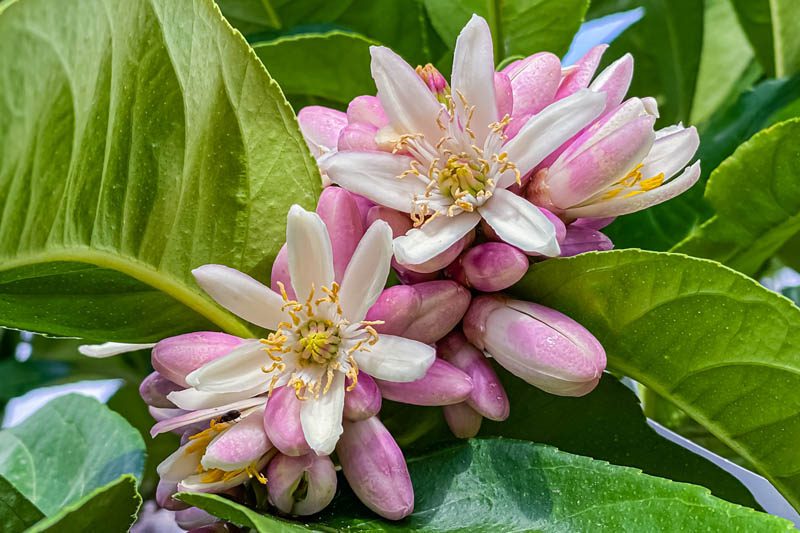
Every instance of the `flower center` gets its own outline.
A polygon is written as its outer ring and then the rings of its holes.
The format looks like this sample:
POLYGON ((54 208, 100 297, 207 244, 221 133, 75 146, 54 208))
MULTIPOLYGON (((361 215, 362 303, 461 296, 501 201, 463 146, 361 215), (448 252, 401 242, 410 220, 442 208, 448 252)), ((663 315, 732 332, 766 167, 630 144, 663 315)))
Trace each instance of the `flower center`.
POLYGON ((353 324, 344 318, 339 299, 339 285, 334 282, 330 288, 323 286, 319 290, 324 296, 315 299, 316 290, 313 285, 305 302, 290 299, 283 284, 278 282, 284 303, 283 308, 290 320, 280 323, 274 333, 270 333, 266 339, 260 339, 272 364, 262 367, 262 372, 273 375, 269 390, 270 394, 281 376, 291 371, 288 385, 294 388, 298 399, 305 400, 310 395, 315 398, 327 393, 332 385, 336 372, 343 372, 351 381, 348 391, 356 386, 358 379, 358 366, 353 355, 359 351, 366 351, 378 341, 378 335, 373 326, 376 322, 363 321, 353 324))
POLYGON ((487 161, 482 159, 478 160, 468 158, 467 154, 451 155, 447 160, 445 167, 438 172, 437 181, 440 192, 446 196, 456 200, 467 194, 477 197, 479 193, 484 191, 488 180, 487 175, 490 171, 490 167, 487 161))

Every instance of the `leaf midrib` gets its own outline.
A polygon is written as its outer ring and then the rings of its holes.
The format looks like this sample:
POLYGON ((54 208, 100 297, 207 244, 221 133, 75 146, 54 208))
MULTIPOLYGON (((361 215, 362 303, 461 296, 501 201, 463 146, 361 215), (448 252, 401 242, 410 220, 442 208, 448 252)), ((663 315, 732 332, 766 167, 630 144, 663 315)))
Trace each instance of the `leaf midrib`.
POLYGON ((181 280, 154 268, 130 256, 109 253, 86 247, 52 249, 42 253, 18 255, 11 259, 2 260, 1 272, 23 267, 54 262, 77 262, 117 271, 137 280, 173 298, 230 334, 245 338, 254 337, 253 332, 232 315, 225 311, 181 280))

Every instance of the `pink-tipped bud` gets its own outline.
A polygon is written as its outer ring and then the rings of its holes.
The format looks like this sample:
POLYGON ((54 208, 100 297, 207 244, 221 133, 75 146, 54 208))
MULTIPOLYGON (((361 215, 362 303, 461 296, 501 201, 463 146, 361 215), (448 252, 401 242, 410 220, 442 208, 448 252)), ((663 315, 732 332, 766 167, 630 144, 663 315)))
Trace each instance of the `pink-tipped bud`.
POLYGON ((465 401, 469 396, 472 390, 472 381, 468 375, 451 364, 437 357, 427 372, 424 377, 412 382, 394 382, 375 379, 383 396, 390 400, 413 405, 428 406, 435 406, 450 405, 465 401))
POLYGON ((458 283, 448 280, 439 280, 417 284, 413 286, 420 298, 421 304, 417 316, 403 333, 402 336, 428 344, 433 344, 452 330, 458 323, 467 311, 471 298, 470 292, 458 283))
POLYGON ((408 214, 383 206, 374 206, 369 211, 367 215, 367 228, 376 220, 383 220, 388 224, 392 230, 393 239, 404 235, 411 229, 413 224, 408 214))
POLYGON ((216 332, 195 332, 167 338, 157 343, 152 352, 152 365, 164 378, 184 387, 189 387, 185 380, 186 375, 212 360, 229 353, 241 343, 242 339, 228 334, 216 332))
POLYGON ((483 416, 492 420, 501 421, 508 418, 510 410, 509 400, 503 386, 493 368, 482 352, 470 344, 461 332, 454 331, 437 343, 437 354, 444 359, 470 376, 473 386, 470 395, 466 401, 469 406, 483 416))
POLYGON ((375 416, 365 420, 356 422, 344 421, 344 432, 338 442, 336 450, 345 476, 350 486, 359 499, 370 509, 385 518, 392 520, 400 520, 413 512, 414 502, 414 492, 404 457, 399 447, 390 433, 375 416))
POLYGON ((613 242, 604 234, 599 231, 587 227, 577 226, 573 225, 568 226, 566 238, 561 244, 561 257, 568 257, 591 251, 600 251, 611 250, 613 247, 613 242))
POLYGON ((188 508, 175 512, 175 522, 182 528, 186 530, 191 530, 212 525, 220 521, 218 518, 197 507, 188 507, 188 508))
POLYGON ((264 429, 269 439, 278 450, 285 455, 298 456, 311 452, 311 448, 306 441, 300 421, 301 400, 297 399, 295 392, 291 387, 285 386, 274 389, 268 400, 264 415, 264 429))
POLYGON ((383 290, 376 301, 365 316, 367 321, 382 321, 374 326, 379 333, 390 335, 402 336, 411 325, 419 316, 422 303, 421 297, 413 285, 396 285, 383 290))
POLYGON ((555 97, 556 101, 564 98, 588 86, 608 46, 607 44, 601 44, 590 49, 574 66, 562 79, 555 97))
POLYGON ((351 390, 352 382, 350 378, 346 378, 346 385, 347 391, 345 395, 343 415, 345 418, 354 421, 363 420, 373 416, 377 415, 380 410, 382 403, 381 393, 377 385, 373 379, 365 373, 359 373, 356 385, 351 390))
POLYGON ((189 505, 179 500, 173 498, 172 496, 177 493, 177 483, 161 480, 159 480, 156 489, 155 499, 157 504, 161 507, 172 511, 176 511, 188 508, 189 505))
POLYGON ((350 192, 351 196, 354 200, 356 204, 360 214, 363 228, 368 229, 372 222, 368 223, 367 218, 369 211, 376 205, 371 200, 361 195, 350 192))
POLYGON ((587 228, 593 229, 598 231, 606 227, 615 221, 617 217, 613 217, 597 218, 579 218, 572 222, 571 226, 587 228))
POLYGON ((349 123, 358 123, 372 126, 379 129, 389 124, 389 120, 384 111, 379 99, 375 96, 362 95, 353 99, 348 106, 346 115, 349 123))
POLYGON ((453 434, 458 438, 471 438, 477 435, 480 429, 483 418, 483 416, 473 409, 466 403, 460 403, 458 404, 443 406, 443 413, 447 424, 453 434))
POLYGON ((335 149, 340 132, 347 124, 347 116, 340 111, 320 106, 309 106, 300 110, 297 117, 301 131, 311 152, 314 157, 319 157, 327 152, 335 149))
POLYGON ((553 102, 557 90, 561 79, 561 64, 559 58, 552 53, 540 52, 522 60, 520 64, 509 76, 513 92, 513 113, 515 118, 537 114, 546 107, 553 102))
POLYGON ((441 278, 441 272, 423 273, 414 272, 401 265, 393 258, 392 261, 392 266, 398 278, 403 284, 412 285, 436 280, 441 278))
POLYGON ((450 87, 446 79, 432 64, 429 63, 424 66, 419 66, 415 68, 417 73, 440 103, 446 104, 448 103, 447 98, 450 94, 450 87))
POLYGON ((508 75, 501 72, 495 72, 494 76, 495 96, 498 116, 501 120, 506 115, 511 116, 513 112, 513 92, 511 82, 508 75))
POLYGON ((327 227, 332 246, 335 280, 340 283, 353 254, 365 231, 356 201, 350 193, 344 189, 337 187, 327 187, 321 193, 316 211, 327 227))
POLYGON ((599 381, 607 363, 604 349, 589 331, 573 320, 559 312, 537 304, 495 296, 480 296, 473 301, 464 319, 464 333, 471 343, 491 355, 500 365, 527 382, 549 393, 566 396, 582 396, 593 390, 599 381))
POLYGON ((633 77, 634 63, 633 57, 630 53, 625 55, 611 64, 602 71, 589 86, 592 91, 607 93, 605 112, 617 107, 623 100, 630 86, 633 77))
POLYGON ((182 389, 182 387, 170 381, 157 372, 153 372, 146 377, 140 385, 139 390, 140 396, 147 405, 158 408, 172 408, 177 407, 166 397, 169 393, 182 389))
POLYGON ((361 151, 378 151, 379 147, 374 139, 379 129, 370 125, 358 123, 353 123, 346 126, 340 133, 337 145, 339 151, 346 151, 350 150, 361 151))
POLYGON ((486 242, 473 247, 447 268, 447 272, 453 279, 466 286, 484 292, 494 292, 503 290, 513 285, 523 277, 527 271, 529 264, 527 256, 515 247, 504 243, 496 242, 486 242))
POLYGON ((268 480, 268 495, 270 503, 284 513, 292 515, 306 516, 314 514, 325 508, 332 500, 336 492, 337 480, 335 469, 331 459, 327 456, 318 456, 312 453, 297 457, 278 454, 270 462, 267 467, 266 476, 268 480))

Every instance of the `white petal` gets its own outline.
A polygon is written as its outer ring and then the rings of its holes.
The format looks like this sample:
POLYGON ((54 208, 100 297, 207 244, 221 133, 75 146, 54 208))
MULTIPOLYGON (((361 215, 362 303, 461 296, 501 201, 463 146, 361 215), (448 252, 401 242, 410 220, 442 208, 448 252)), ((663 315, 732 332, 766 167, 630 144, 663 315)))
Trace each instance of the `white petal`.
POLYGON ((481 218, 478 213, 463 212, 453 217, 440 216, 418 229, 412 229, 404 236, 399 237, 394 240, 394 252, 399 263, 407 265, 416 265, 421 264, 440 254, 459 240, 478 224, 481 218))
POLYGON ((574 218, 586 217, 591 218, 599 218, 611 216, 619 216, 639 211, 656 204, 662 203, 682 193, 696 183, 700 176, 700 160, 685 170, 681 175, 654 189, 628 198, 616 198, 603 202, 567 210, 565 215, 574 218))
POLYGON ((375 345, 370 346, 370 351, 357 351, 354 355, 359 368, 371 376, 382 380, 398 382, 411 382, 423 377, 434 361, 436 352, 434 348, 426 344, 406 338, 382 334, 375 345))
MULTIPOLYGON (((519 133, 505 145, 509 160, 516 164, 522 175, 527 173, 557 148, 586 126, 602 112, 605 104, 605 95, 583 89, 552 104, 528 120, 519 133)), ((507 188, 511 183, 498 183, 498 187, 507 188)))
POLYGON ((559 255, 560 249, 556 238, 555 227, 537 207, 523 198, 503 189, 497 189, 489 201, 479 208, 480 213, 486 221, 497 233, 500 238, 507 243, 517 247, 527 253, 537 253, 552 257, 559 255))
POLYGON ((268 375, 262 371, 262 367, 268 366, 271 362, 261 343, 257 340, 247 340, 228 354, 218 358, 204 365, 187 375, 186 379, 187 383, 201 391, 223 393, 233 393, 248 389, 252 389, 270 381, 272 374, 268 375))
POLYGON ((174 483, 178 483, 186 477, 195 473, 200 462, 203 450, 202 448, 190 453, 187 450, 191 443, 190 441, 179 448, 160 463, 157 467, 157 472, 162 481, 174 483))
POLYGON ((651 177, 663 172, 667 181, 684 167, 693 157, 699 146, 700 141, 697 131, 693 126, 665 135, 659 135, 648 154, 644 159, 641 171, 645 177, 651 177))
POLYGON ((408 214, 413 208, 413 198, 417 195, 425 195, 425 184, 413 175, 399 178, 402 173, 411 168, 412 158, 383 152, 340 152, 320 162, 320 166, 332 181, 351 192, 362 195, 376 203, 408 214))
POLYGON ((242 400, 253 397, 266 392, 268 388, 268 384, 264 383, 255 388, 234 392, 220 393, 201 391, 191 387, 186 389, 169 393, 166 397, 174 404, 181 409, 193 411, 223 406, 242 400))
POLYGON ((310 212, 295 204, 290 209, 287 219, 287 241, 289 270, 293 287, 298 298, 305 301, 313 287, 319 292, 321 286, 330 287, 334 279, 333 254, 329 234, 323 221, 316 213, 310 212))
POLYGON ((222 265, 209 264, 196 268, 192 272, 197 282, 218 304, 247 321, 267 329, 275 329, 278 323, 285 319, 285 314, 281 309, 283 302, 282 298, 269 288, 247 275, 235 269, 222 265))
POLYGON ((377 95, 394 129, 403 133, 421 133, 434 144, 442 135, 436 121, 443 108, 413 68, 394 52, 386 47, 372 46, 370 50, 372 59, 371 64, 372 76, 377 87, 377 95))
POLYGON ((310 397, 302 402, 300 412, 300 417, 304 435, 310 447, 319 455, 328 455, 333 452, 340 436, 343 431, 342 420, 345 392, 345 375, 337 371, 330 388, 326 394, 320 394, 319 398, 310 397))
POLYGON ((146 344, 118 343, 113 342, 107 342, 107 343, 91 345, 79 345, 78 350, 82 355, 94 358, 104 358, 135 351, 152 348, 156 345, 152 343, 146 344))
POLYGON ((151 436, 155 436, 162 433, 191 425, 198 422, 203 422, 224 414, 232 410, 237 410, 241 411, 256 406, 264 404, 267 400, 266 396, 259 396, 261 397, 250 398, 236 402, 223 406, 189 412, 173 418, 163 420, 154 425, 150 431, 151 436))
POLYGON ((470 125, 477 137, 475 144, 482 146, 489 131, 488 125, 498 120, 495 96, 494 79, 494 64, 491 32, 487 23, 482 17, 474 15, 460 33, 456 42, 452 72, 452 89, 454 101, 462 123, 466 123, 468 113, 463 104, 459 95, 463 96, 467 105, 475 108, 470 125))
POLYGON ((348 265, 342 280, 340 295, 340 302, 346 318, 352 323, 363 320, 368 310, 375 302, 384 288, 389 273, 391 259, 393 254, 392 245, 392 230, 386 222, 379 220, 371 225, 359 243, 348 265))

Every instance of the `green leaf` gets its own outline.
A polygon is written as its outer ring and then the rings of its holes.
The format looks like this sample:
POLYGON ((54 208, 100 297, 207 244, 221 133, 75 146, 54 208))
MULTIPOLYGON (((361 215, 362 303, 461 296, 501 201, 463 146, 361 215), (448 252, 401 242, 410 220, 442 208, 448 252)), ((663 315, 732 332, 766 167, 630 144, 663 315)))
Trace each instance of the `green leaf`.
POLYGON ((766 125, 774 113, 794 100, 800 90, 800 75, 787 79, 765 81, 741 96, 734 104, 713 116, 701 131, 701 142, 697 157, 701 160, 702 172, 700 180, 693 188, 674 199, 640 212, 620 217, 604 231, 610 236, 618 248, 642 248, 658 251, 667 251, 687 236, 691 231, 713 215, 713 211, 703 199, 703 189, 710 173, 741 144, 766 125))
POLYGON ((370 58, 369 47, 377 43, 360 35, 336 31, 323 34, 300 34, 254 44, 253 49, 287 95, 304 95, 324 98, 346 104, 356 96, 366 94, 375 94, 376 89, 370 73, 370 58))
POLYGON ((696 124, 705 121, 730 97, 732 92, 740 89, 739 84, 741 78, 746 75, 754 59, 754 54, 747 38, 737 21, 736 14, 729 0, 707 0, 705 6, 702 51, 697 80, 691 112, 691 122, 696 124))
POLYGON ((705 198, 713 207, 716 214, 675 247, 675 251, 716 260, 751 276, 792 237, 800 231, 800 182, 796 179, 800 173, 800 119, 794 119, 764 130, 742 145, 713 172, 706 188, 705 198))
POLYGON ((31 502, 23 495, 4 477, 0 476, 0 533, 17 533, 23 531, 43 518, 44 514, 31 502))
MULTIPOLYGON (((634 529, 638 531, 681 530, 788 531, 792 525, 785 520, 716 499, 703 488, 648 476, 636 470, 561 452, 552 447, 505 439, 489 439, 470 441, 420 457, 409 459, 408 464, 415 490, 415 513, 400 522, 383 521, 367 510, 349 492, 339 496, 318 521, 308 525, 312 529, 343 531, 434 531, 438 532, 555 531, 615 531, 634 529)), ((216 511, 229 504, 222 498, 200 494, 183 496, 184 500, 202 508, 216 511)), ((274 531, 273 520, 265 519, 259 532, 274 531)))
POLYGON ((795 73, 800 70, 800 36, 795 25, 800 17, 800 4, 794 0, 732 0, 741 24, 748 36, 758 58, 767 73, 779 77, 795 73))
POLYGON ((280 28, 281 22, 271 4, 270 1, 252 0, 215 0, 223 14, 230 24, 245 35, 280 28))
POLYGON ((586 254, 568 259, 537 263, 514 289, 517 296, 558 309, 584 325, 600 340, 607 352, 609 369, 633 378, 676 405, 757 468, 796 506, 800 505, 800 458, 796 445, 800 436, 800 419, 797 415, 800 393, 800 310, 786 299, 761 286, 751 279, 714 262, 673 254, 626 250, 586 254))
POLYGON ((203 509, 211 514, 241 527, 250 528, 259 533, 290 533, 310 531, 317 531, 313 526, 290 522, 267 514, 262 514, 250 508, 218 495, 209 493, 196 493, 184 492, 176 495, 177 499, 196 507, 203 509))
MULTIPOLYGON (((648 474, 703 486, 711 490, 714 495, 732 502, 757 508, 757 504, 750 492, 735 478, 709 461, 660 436, 647 424, 638 399, 632 391, 612 376, 606 375, 594 391, 581 398, 560 397, 546 393, 513 376, 502 368, 496 367, 510 400, 511 410, 509 418, 501 423, 484 419, 479 435, 513 438, 551 445, 563 451, 640 469, 648 474)), ((407 452, 432 449, 458 441, 449 430, 439 409, 419 407, 385 401, 381 414, 384 423, 407 452)))
POLYGON ((52 401, 18 426, 0 432, 0 473, 34 504, 48 516, 55 514, 61 507, 76 502, 86 495, 125 474, 141 478, 144 461, 144 443, 139 433, 120 416, 92 398, 71 394, 52 401))
POLYGON ((454 47, 457 35, 474 13, 481 15, 489 22, 494 40, 496 62, 513 55, 529 55, 542 51, 549 51, 561 56, 566 52, 586 13, 589 4, 588 0, 489 0, 425 0, 425 5, 434 27, 444 42, 450 47, 454 47))
POLYGON ((101 531, 111 533, 124 533, 128 531, 135 520, 142 500, 136 489, 136 479, 130 475, 124 475, 114 481, 87 494, 80 500, 64 507, 56 514, 47 518, 28 529, 25 533, 80 533, 88 531, 101 531))
POLYGON ((62 1, 56 14, 48 0, 24 0, 5 4, 0 20, 0 154, 0 325, 65 335, 125 341, 150 341, 181 332, 214 328, 248 337, 250 328, 209 299, 192 280, 191 269, 206 263, 222 263, 264 280, 284 237, 284 216, 292 202, 313 207, 320 185, 318 170, 304 143, 288 103, 242 37, 226 23, 211 0, 62 1))

